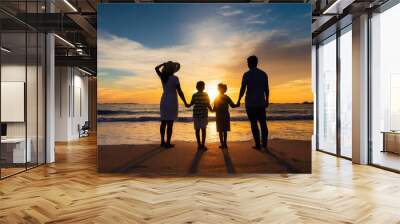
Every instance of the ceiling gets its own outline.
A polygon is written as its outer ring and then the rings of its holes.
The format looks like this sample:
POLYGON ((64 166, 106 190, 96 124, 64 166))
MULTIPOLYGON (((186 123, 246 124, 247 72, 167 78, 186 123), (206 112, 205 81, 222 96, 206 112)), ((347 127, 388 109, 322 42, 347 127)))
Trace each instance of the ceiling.
POLYGON ((37 0, 30 2, 18 0, 1 0, 0 5, 0 17, 2 32, 6 32, 14 33, 23 31, 27 28, 41 32, 55 32, 60 38, 56 37, 56 64, 61 65, 82 66, 95 73, 97 64, 96 59, 97 45, 96 41, 97 35, 97 15, 96 8, 98 3, 150 3, 154 2, 158 3, 185 2, 257 2, 282 3, 311 3, 313 6, 313 37, 317 36, 326 29, 351 11, 353 13, 358 10, 365 10, 366 8, 381 4, 388 0, 336 0, 341 4, 336 4, 334 0, 234 0, 198 0, 194 1, 186 0, 101 0, 47 0, 47 5, 45 0, 37 0), (340 10, 339 14, 332 14, 332 5, 335 5, 335 10, 340 10), (330 14, 323 14, 330 7, 330 14))

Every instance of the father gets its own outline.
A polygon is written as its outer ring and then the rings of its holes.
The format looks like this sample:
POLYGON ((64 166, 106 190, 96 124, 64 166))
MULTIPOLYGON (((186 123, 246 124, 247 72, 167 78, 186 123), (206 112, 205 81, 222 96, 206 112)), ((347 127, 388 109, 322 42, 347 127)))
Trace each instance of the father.
POLYGON ((257 68, 258 61, 257 57, 253 55, 247 58, 247 61, 249 69, 243 76, 239 97, 237 104, 240 105, 240 101, 243 96, 246 92, 245 102, 246 110, 251 126, 253 137, 256 145, 252 147, 258 150, 261 150, 260 137, 260 131, 258 126, 258 122, 260 125, 262 141, 262 147, 267 150, 268 136, 268 130, 266 122, 266 109, 269 105, 269 87, 267 74, 263 71, 257 68))

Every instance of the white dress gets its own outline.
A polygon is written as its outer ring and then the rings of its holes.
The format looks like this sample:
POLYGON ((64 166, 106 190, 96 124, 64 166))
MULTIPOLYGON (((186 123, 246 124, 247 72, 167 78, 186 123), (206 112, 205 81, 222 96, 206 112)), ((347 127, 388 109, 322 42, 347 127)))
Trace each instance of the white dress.
POLYGON ((179 80, 176 76, 172 75, 172 77, 171 75, 166 83, 162 83, 163 89, 163 93, 161 99, 160 106, 160 110, 161 120, 176 120, 176 119, 178 115, 178 104, 177 91, 177 87, 179 84, 179 80))

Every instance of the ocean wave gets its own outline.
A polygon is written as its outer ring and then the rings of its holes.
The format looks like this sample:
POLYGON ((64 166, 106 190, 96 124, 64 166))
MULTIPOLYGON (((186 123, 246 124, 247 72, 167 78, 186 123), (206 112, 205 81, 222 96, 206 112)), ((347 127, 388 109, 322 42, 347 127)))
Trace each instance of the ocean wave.
MULTIPOLYGON (((98 110, 97 113, 99 115, 109 116, 110 115, 138 115, 142 114, 145 115, 152 114, 152 115, 156 114, 160 114, 160 110, 138 110, 134 111, 122 110, 98 110)), ((292 109, 290 110, 272 110, 267 112, 270 114, 274 115, 278 115, 295 114, 293 115, 300 114, 309 114, 313 112, 309 110, 301 110, 303 109, 296 110, 292 109)), ((239 113, 246 114, 246 110, 233 110, 230 112, 235 113, 239 113)), ((188 109, 189 110, 179 110, 179 113, 192 113, 192 110, 188 109)))
POLYGON ((158 110, 143 110, 137 111, 119 110, 98 110, 97 113, 99 115, 126 115, 143 114, 158 114, 161 112, 158 110))
MULTIPOLYGON (((130 117, 126 118, 122 117, 121 118, 111 117, 104 117, 98 118, 98 122, 145 122, 156 121, 160 121, 160 117, 150 117, 147 116, 143 117, 130 117)), ((297 120, 313 120, 313 115, 289 115, 277 116, 271 115, 273 116, 267 116, 267 120, 276 121, 280 121, 280 120, 284 121, 297 120)), ((176 121, 179 122, 192 122, 194 118, 190 117, 178 117, 176 121)), ((239 116, 235 117, 231 117, 231 121, 248 121, 248 117, 246 116, 239 116)), ((209 117, 209 121, 215 121, 215 117, 209 117)))

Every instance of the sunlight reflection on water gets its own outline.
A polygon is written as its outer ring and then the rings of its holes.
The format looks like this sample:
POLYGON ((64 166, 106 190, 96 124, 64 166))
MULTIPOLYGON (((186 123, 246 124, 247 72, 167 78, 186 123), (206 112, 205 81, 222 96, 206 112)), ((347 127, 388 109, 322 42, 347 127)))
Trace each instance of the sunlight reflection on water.
MULTIPOLYGON (((159 122, 110 122, 102 123, 101 121, 98 125, 98 145, 104 145, 127 144, 142 144, 159 143, 159 122)), ((311 140, 313 129, 313 121, 268 121, 269 135, 270 139, 276 138, 298 140, 311 140)), ((231 132, 228 133, 228 141, 244 141, 251 140, 252 138, 249 122, 231 122, 231 132)), ((176 122, 174 125, 173 141, 196 141, 193 126, 193 124, 189 122, 188 123, 176 122)), ((215 122, 209 122, 207 129, 207 142, 218 142, 219 140, 215 122)))

